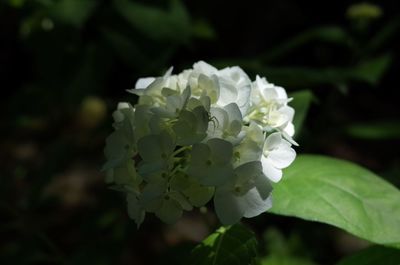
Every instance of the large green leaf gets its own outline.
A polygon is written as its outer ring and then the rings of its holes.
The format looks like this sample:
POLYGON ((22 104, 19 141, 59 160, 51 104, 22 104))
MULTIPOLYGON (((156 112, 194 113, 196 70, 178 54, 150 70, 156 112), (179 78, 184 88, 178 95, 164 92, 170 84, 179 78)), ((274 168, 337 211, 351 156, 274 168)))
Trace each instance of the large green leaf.
POLYGON ((257 253, 257 241, 252 232, 242 225, 238 224, 226 227, 222 227, 205 239, 203 242, 193 249, 188 264, 195 265, 245 265, 254 263, 257 253))
POLYGON ((396 249, 379 246, 372 246, 342 260, 336 265, 375 265, 379 264, 390 265, 396 265, 400 264, 400 250, 396 249))
POLYGON ((283 180, 274 186, 273 197, 273 207, 270 212, 282 215, 299 217, 308 220, 326 223, 343 229, 362 238, 380 244, 395 245, 400 248, 400 191, 390 184, 370 171, 352 163, 337 159, 314 155, 300 155, 290 167, 284 171, 283 180))

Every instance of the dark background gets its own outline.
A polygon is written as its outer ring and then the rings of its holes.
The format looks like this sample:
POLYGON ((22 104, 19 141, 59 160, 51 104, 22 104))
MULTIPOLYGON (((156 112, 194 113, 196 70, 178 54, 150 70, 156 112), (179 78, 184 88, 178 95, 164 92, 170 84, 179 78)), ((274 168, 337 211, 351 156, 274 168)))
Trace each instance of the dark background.
MULTIPOLYGON (((124 197, 106 187, 100 169, 103 162, 104 139, 112 130, 111 114, 118 101, 135 101, 134 97, 124 90, 132 88, 138 77, 160 75, 172 64, 177 73, 201 59, 220 67, 239 64, 253 80, 256 74, 265 75, 268 80, 286 88, 289 93, 307 89, 313 93, 314 99, 302 129, 295 138, 300 144, 298 153, 319 153, 351 160, 372 170, 399 187, 400 160, 399 83, 399 51, 400 10, 396 1, 381 1, 370 7, 347 11, 356 1, 322 1, 314 2, 289 0, 269 1, 204 1, 54 0, 1 0, 0 5, 0 118, 0 264, 182 264, 190 249, 219 225, 210 206, 208 213, 189 212, 174 226, 167 226, 149 214, 139 231, 127 216, 124 197)), ((276 257, 270 264, 279 264, 280 258, 290 257, 297 264, 333 264, 342 257, 364 247, 368 244, 330 226, 265 214, 244 222, 253 229, 260 240, 260 254, 276 257)))

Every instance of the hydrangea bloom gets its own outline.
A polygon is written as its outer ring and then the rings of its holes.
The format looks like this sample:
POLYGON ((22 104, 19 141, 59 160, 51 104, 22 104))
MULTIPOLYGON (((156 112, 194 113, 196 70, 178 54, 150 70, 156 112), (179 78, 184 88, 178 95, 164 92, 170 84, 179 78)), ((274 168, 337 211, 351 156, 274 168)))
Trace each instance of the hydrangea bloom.
POLYGON ((107 161, 104 167, 107 176, 106 181, 112 184, 114 189, 124 192, 126 196, 129 215, 139 226, 143 221, 147 212, 153 213, 166 223, 174 223, 179 219, 184 211, 203 206, 213 199, 217 216, 223 224, 234 224, 244 217, 248 218, 256 216, 270 208, 272 204, 270 182, 278 182, 282 177, 282 170, 292 163, 296 155, 291 145, 296 145, 292 138, 294 131, 293 123, 294 109, 289 106, 290 99, 283 88, 270 83, 264 78, 257 76, 253 83, 241 67, 230 67, 219 70, 200 60, 193 67, 173 76, 171 67, 163 76, 142 78, 137 81, 134 89, 128 91, 139 96, 138 103, 133 106, 126 102, 119 103, 117 110, 113 114, 115 131, 107 138, 105 150, 107 161))

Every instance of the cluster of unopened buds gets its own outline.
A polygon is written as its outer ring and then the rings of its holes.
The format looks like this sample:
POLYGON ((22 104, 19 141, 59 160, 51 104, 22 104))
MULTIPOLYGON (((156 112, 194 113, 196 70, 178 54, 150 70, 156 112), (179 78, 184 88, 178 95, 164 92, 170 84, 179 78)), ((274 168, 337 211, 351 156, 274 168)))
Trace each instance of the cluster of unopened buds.
POLYGON ((138 96, 138 102, 133 106, 129 103, 121 102, 113 114, 115 131, 106 139, 105 153, 107 161, 103 168, 106 172, 106 180, 113 188, 126 193, 129 216, 139 225, 143 222, 146 212, 153 213, 165 223, 174 223, 181 217, 184 211, 189 211, 196 207, 201 207, 213 200, 216 214, 223 224, 234 224, 243 217, 250 218, 258 215, 271 207, 271 182, 278 182, 282 176, 282 169, 288 167, 297 155, 291 146, 296 144, 292 138, 294 131, 293 123, 294 109, 287 105, 289 101, 285 89, 268 82, 265 78, 257 76, 255 81, 251 81, 245 72, 239 67, 230 67, 219 70, 200 60, 193 67, 173 76, 171 67, 164 76, 141 78, 130 92, 138 96))

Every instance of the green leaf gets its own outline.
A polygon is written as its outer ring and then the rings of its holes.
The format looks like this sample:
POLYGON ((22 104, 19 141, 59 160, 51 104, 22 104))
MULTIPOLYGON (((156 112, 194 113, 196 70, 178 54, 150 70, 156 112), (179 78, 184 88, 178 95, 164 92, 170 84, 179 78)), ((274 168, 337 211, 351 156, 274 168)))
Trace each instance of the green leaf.
POLYGON ((309 90, 303 90, 301 91, 295 92, 290 94, 289 97, 293 98, 289 105, 291 106, 295 109, 296 113, 294 117, 293 122, 295 127, 296 135, 299 135, 300 132, 304 121, 307 115, 308 110, 311 103, 313 99, 313 95, 311 91, 309 90))
POLYGON ((366 249, 362 250, 355 254, 340 261, 337 265, 374 265, 378 264, 391 265, 396 265, 400 264, 400 250, 396 249, 379 246, 373 246, 366 249))
POLYGON ((353 137, 368 140, 373 140, 396 139, 400 139, 400 122, 394 121, 379 121, 381 122, 358 123, 348 126, 346 130, 349 135, 353 137))
POLYGON ((389 183, 368 170, 347 161, 316 155, 300 155, 290 167, 285 170, 283 180, 274 186, 273 197, 273 206, 270 211, 276 214, 299 217, 303 219, 325 223, 341 228, 352 234, 375 243, 400 247, 400 191, 389 183))
POLYGON ((237 265, 252 264, 255 260, 257 253, 257 241, 254 236, 253 232, 252 232, 242 225, 237 224, 235 225, 226 227, 222 227, 208 237, 201 243, 193 249, 188 264, 195 265, 237 265))
POLYGON ((114 5, 118 13, 133 27, 149 38, 156 40, 172 41, 176 43, 185 43, 190 36, 191 28, 189 16, 185 7, 179 0, 175 0, 171 1, 168 11, 155 7, 125 0, 115 0, 114 5))

